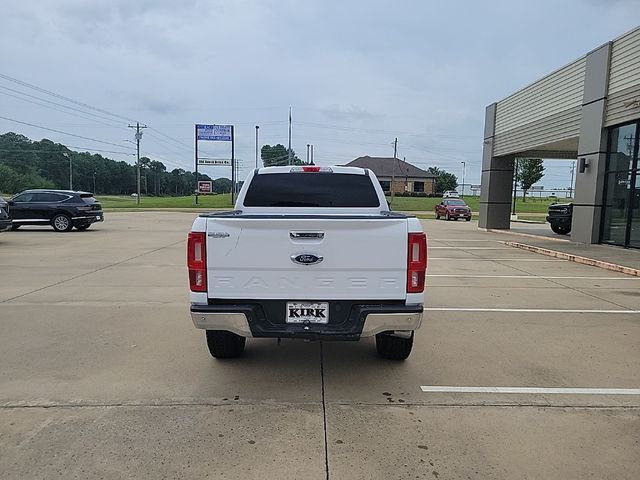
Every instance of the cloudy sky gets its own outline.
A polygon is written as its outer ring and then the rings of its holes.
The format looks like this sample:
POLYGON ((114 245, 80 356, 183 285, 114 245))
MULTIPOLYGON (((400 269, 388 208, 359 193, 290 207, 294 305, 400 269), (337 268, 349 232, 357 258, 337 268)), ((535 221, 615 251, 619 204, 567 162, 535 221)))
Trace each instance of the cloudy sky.
MULTIPOLYGON (((434 165, 461 175, 461 161, 467 162, 467 181, 479 184, 484 107, 638 25, 640 6, 639 0, 448 1, 252 0, 29 0, 8 0, 0 17, 0 117, 0 132, 15 131, 34 139, 46 138, 84 150, 117 152, 103 155, 133 162, 133 133, 126 123, 138 120, 148 125, 142 141, 142 154, 164 162, 169 170, 178 167, 193 170, 193 123, 236 124, 236 156, 243 160, 242 178, 255 162, 255 125, 260 125, 260 144, 287 144, 288 108, 293 108, 293 148, 304 159, 307 144, 314 144, 316 164, 341 164, 361 155, 393 156, 393 138, 398 137, 398 156, 422 168, 434 165), (84 104, 75 104, 11 80, 18 80, 84 104), (64 132, 60 133, 19 123, 14 120, 64 132)), ((547 162, 546 187, 563 187, 569 184, 569 162, 547 162)), ((209 142, 200 146, 208 157, 229 157, 229 145, 209 142)), ((206 169, 211 176, 229 176, 228 169, 206 169)))

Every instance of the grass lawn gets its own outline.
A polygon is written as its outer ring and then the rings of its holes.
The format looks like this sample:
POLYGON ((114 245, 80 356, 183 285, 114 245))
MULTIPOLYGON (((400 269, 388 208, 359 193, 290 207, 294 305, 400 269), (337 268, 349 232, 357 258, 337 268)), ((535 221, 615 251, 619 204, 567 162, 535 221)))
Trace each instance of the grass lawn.
POLYGON ((128 196, 96 196, 105 209, 130 208, 232 208, 231 199, 231 194, 221 194, 219 195, 200 195, 198 199, 198 205, 195 204, 195 196, 169 197, 141 197, 140 202, 138 206, 135 198, 128 196))
MULTIPOLYGON (((394 197, 392 205, 393 210, 402 211, 434 211, 435 205, 439 203, 442 199, 438 198, 416 197, 394 197)), ((546 214, 548 205, 554 202, 554 200, 544 198, 542 199, 529 197, 526 202, 522 202, 522 198, 518 198, 516 202, 516 212, 521 213, 535 213, 546 214)), ((479 197, 468 196, 463 199, 470 207, 473 212, 479 212, 479 197)), ((571 200, 558 199, 558 202, 570 201, 571 200)), ((387 197, 387 201, 391 202, 391 197, 387 197)))
MULTIPOLYGON (((132 208, 232 208, 230 193, 218 195, 200 195, 199 204, 195 206, 195 196, 171 197, 142 197, 139 207, 136 203, 136 199, 129 196, 97 196, 105 209, 132 208)), ((400 211, 412 211, 433 212, 436 204, 440 202, 441 198, 413 197, 394 197, 392 205, 393 210, 400 211)), ((539 214, 542 219, 547 211, 548 206, 554 200, 546 199, 537 199, 530 198, 524 203, 520 197, 516 204, 516 212, 524 214, 539 214)), ((473 212, 479 212, 479 197, 468 196, 463 199, 471 208, 473 212)), ((387 201, 391 201, 391 197, 387 197, 387 201)), ((566 200, 560 199, 561 203, 566 200)))

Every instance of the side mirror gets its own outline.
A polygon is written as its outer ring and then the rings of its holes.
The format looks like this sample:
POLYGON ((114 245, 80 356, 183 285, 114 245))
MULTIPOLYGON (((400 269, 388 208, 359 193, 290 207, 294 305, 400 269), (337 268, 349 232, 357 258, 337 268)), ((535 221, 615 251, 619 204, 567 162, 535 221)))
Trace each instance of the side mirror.
POLYGON ((15 205, 15 201, 11 200, 7 201, 7 203, 9 206, 13 206, 15 205))

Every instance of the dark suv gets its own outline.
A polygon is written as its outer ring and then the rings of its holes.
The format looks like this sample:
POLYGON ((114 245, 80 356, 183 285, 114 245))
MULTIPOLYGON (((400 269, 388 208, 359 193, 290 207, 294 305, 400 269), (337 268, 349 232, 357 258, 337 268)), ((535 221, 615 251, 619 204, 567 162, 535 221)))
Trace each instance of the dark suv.
POLYGON ((50 224, 57 232, 65 232, 70 230, 74 227, 80 230, 86 230, 92 223, 103 221, 104 217, 101 204, 94 198, 92 193, 75 191, 38 189, 23 191, 12 198, 9 202, 9 212, 13 222, 11 229, 15 230, 24 225, 43 225, 50 224))
POLYGON ((548 208, 548 215, 546 219, 550 224, 552 231, 558 234, 565 235, 570 233, 572 224, 572 216, 573 204, 569 203, 567 204, 551 204, 548 208))
POLYGON ((0 198, 0 232, 10 229, 12 225, 12 223, 8 213, 8 204, 3 200, 5 199, 0 198))

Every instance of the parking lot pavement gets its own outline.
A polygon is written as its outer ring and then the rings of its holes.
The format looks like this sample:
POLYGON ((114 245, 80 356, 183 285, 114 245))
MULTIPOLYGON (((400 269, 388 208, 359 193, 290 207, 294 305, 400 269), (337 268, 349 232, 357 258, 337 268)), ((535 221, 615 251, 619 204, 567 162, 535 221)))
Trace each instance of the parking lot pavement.
POLYGON ((0 293, 0 470, 2 478, 310 478, 355 479, 456 478, 637 479, 640 475, 640 395, 630 394, 640 387, 640 279, 509 248, 496 241, 508 236, 479 232, 475 223, 424 220, 430 246, 425 318, 409 360, 397 363, 379 360, 371 339, 355 343, 306 343, 297 341, 249 340, 244 358, 218 362, 209 357, 202 332, 193 328, 189 318, 184 242, 194 213, 137 212, 108 214, 105 222, 88 231, 63 234, 28 228, 0 235, 0 260, 3 281, 0 293), (539 392, 499 393, 494 387, 545 388, 539 392), (567 388, 588 388, 587 393, 571 393, 567 388))

